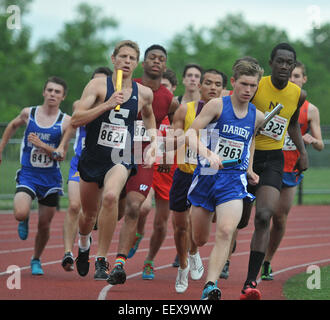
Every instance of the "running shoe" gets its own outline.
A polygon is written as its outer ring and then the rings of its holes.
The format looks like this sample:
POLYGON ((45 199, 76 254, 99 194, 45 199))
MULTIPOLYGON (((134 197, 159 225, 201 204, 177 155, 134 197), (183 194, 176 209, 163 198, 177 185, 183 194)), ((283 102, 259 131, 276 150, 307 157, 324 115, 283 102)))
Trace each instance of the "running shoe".
POLYGON ((30 263, 32 275, 43 275, 44 273, 42 268, 41 265, 40 259, 32 259, 30 263))
POLYGON ((264 262, 263 266, 262 264, 261 275, 261 279, 264 281, 270 281, 274 279, 273 277, 272 270, 270 263, 266 263, 264 262))
POLYGON ((188 263, 186 268, 184 269, 178 268, 178 272, 176 280, 175 287, 177 293, 183 293, 187 290, 188 286, 188 276, 190 267, 189 266, 189 260, 188 258, 188 263))
POLYGON ((113 268, 113 269, 106 280, 109 283, 112 285, 122 284, 125 283, 126 279, 126 274, 123 268, 123 265, 120 264, 113 268))
POLYGON ((220 275, 220 278, 224 279, 228 279, 229 275, 229 268, 230 262, 231 261, 227 260, 220 275))
POLYGON ((62 262, 61 264, 64 270, 68 272, 74 270, 74 259, 72 253, 73 252, 66 252, 63 257, 62 262))
POLYGON ((78 253, 78 255, 76 259, 76 263, 78 274, 83 277, 87 275, 89 271, 90 262, 89 257, 90 248, 92 243, 92 237, 90 237, 90 245, 89 249, 84 251, 79 248, 78 253))
POLYGON ((107 279, 109 276, 109 264, 105 258, 103 257, 98 257, 95 262, 95 267, 94 280, 107 280, 107 279))
POLYGON ((217 283, 215 284, 209 284, 204 287, 202 294, 201 300, 220 300, 221 298, 221 292, 219 288, 217 287, 217 283))
POLYGON ((18 234, 20 239, 22 240, 26 240, 28 238, 29 228, 29 218, 28 218, 23 221, 20 221, 18 225, 18 234))
POLYGON ((178 268, 179 266, 179 258, 177 254, 172 264, 172 267, 178 268))
POLYGON ((146 263, 144 266, 142 274, 142 279, 147 280, 153 280, 154 278, 154 270, 153 265, 149 264, 151 263, 146 263))
POLYGON ((188 257, 190 266, 190 274, 192 279, 195 280, 199 280, 203 276, 204 270, 203 264, 200 255, 198 251, 195 255, 190 255, 189 253, 188 257))
POLYGON ((247 281, 244 285, 244 286, 241 292, 240 299, 241 300, 261 300, 261 294, 259 290, 257 288, 256 290, 257 284, 255 281, 247 281))
POLYGON ((139 244, 141 241, 143 237, 143 235, 139 235, 141 236, 136 236, 135 242, 133 246, 130 250, 127 256, 128 259, 133 257, 136 252, 138 248, 139 244))

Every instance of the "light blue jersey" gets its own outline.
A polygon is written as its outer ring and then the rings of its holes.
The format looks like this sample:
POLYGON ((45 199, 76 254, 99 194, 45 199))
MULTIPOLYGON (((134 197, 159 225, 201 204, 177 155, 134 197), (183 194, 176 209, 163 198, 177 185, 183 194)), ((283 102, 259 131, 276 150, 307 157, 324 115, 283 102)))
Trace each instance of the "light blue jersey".
POLYGON ((21 145, 20 160, 22 168, 27 168, 39 170, 42 172, 52 171, 59 168, 59 163, 55 160, 54 160, 42 149, 35 147, 32 143, 28 142, 28 137, 30 133, 34 133, 38 136, 41 141, 54 148, 57 148, 60 143, 63 131, 62 129, 64 114, 60 110, 58 113, 58 117, 52 125, 48 127, 44 127, 38 124, 36 118, 36 114, 38 111, 39 107, 30 107, 30 113, 29 118, 21 145))

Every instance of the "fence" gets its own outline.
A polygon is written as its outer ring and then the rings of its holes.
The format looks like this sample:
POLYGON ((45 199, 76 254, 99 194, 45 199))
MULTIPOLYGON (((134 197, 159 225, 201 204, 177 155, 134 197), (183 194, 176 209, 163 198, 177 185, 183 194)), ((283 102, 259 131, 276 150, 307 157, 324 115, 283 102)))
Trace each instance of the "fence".
MULTIPOLYGON (((20 167, 19 161, 20 153, 20 145, 24 130, 19 130, 9 142, 4 151, 2 156, 3 160, 0 166, 0 202, 12 200, 15 190, 15 173, 20 167)), ((305 187, 305 183, 301 183, 298 194, 298 203, 303 204, 305 195, 328 195, 330 200, 330 126, 322 126, 322 132, 325 144, 325 148, 321 153, 309 146, 307 147, 310 163, 310 168, 326 168, 325 172, 329 172, 328 184, 324 186, 309 188, 311 187, 305 187)), ((64 183, 64 188, 65 194, 63 199, 67 199, 67 194, 66 181, 69 169, 69 162, 73 155, 73 141, 72 139, 66 159, 61 165, 61 169, 64 183)), ((0 135, 1 137, 7 124, 0 123, 0 135)))

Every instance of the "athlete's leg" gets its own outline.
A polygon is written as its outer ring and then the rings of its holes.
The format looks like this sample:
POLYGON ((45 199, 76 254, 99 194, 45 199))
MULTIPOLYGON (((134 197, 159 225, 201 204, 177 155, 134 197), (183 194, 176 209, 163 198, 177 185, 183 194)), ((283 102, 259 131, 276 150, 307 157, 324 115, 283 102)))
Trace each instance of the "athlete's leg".
POLYGON ((129 171, 124 166, 120 165, 116 165, 109 170, 104 179, 104 189, 102 195, 102 203, 98 218, 98 232, 99 232, 97 256, 106 257, 109 249, 112 238, 118 219, 118 206, 120 194, 125 185, 126 182, 129 175, 129 171))
POLYGON ((32 202, 32 196, 25 192, 17 192, 14 197, 13 205, 14 207, 14 216, 17 221, 22 221, 26 220, 29 216, 32 202))
POLYGON ((49 239, 50 233, 50 228, 51 222, 56 212, 56 205, 51 207, 39 203, 39 212, 38 229, 35 240, 34 253, 33 257, 35 258, 33 259, 39 259, 49 239))
POLYGON ((63 228, 64 246, 64 252, 72 252, 73 248, 74 241, 77 233, 78 227, 79 213, 81 208, 80 193, 79 186, 79 182, 75 181, 69 180, 68 185, 68 190, 69 206, 65 216, 63 228))
POLYGON ((155 194, 153 187, 152 189, 151 187, 148 195, 144 202, 142 204, 140 210, 140 214, 138 219, 137 228, 137 233, 141 234, 139 235, 144 235, 145 224, 148 216, 152 208, 152 200, 155 194))
POLYGON ((216 235, 215 244, 211 252, 209 260, 208 270, 208 274, 206 279, 206 283, 210 281, 214 283, 216 282, 224 266, 228 256, 233 235, 236 229, 241 217, 243 204, 242 200, 233 200, 217 206, 216 209, 216 213, 217 217, 216 222, 216 235))
POLYGON ((156 205, 155 212, 152 235, 150 239, 149 251, 146 260, 149 261, 153 261, 163 242, 166 236, 168 219, 170 211, 169 208, 169 201, 163 199, 159 197, 156 197, 155 202, 156 205))
POLYGON ((280 199, 278 207, 273 217, 272 222, 272 227, 270 232, 270 236, 269 243, 266 255, 265 260, 266 261, 270 262, 272 259, 282 240, 285 233, 287 220, 288 215, 293 203, 296 192, 296 187, 282 188, 280 195, 280 199))

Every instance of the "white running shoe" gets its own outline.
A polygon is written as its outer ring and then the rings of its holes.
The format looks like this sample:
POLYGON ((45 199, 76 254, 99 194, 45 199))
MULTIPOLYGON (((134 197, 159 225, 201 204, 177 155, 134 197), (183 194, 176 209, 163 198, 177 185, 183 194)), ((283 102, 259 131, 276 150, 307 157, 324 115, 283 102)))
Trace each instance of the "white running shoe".
POLYGON ((176 280, 175 287, 177 293, 183 293, 187 290, 188 286, 188 276, 190 267, 189 264, 189 259, 187 260, 188 264, 186 268, 185 269, 181 269, 181 267, 178 268, 178 272, 176 280))
POLYGON ((188 259, 190 264, 190 273, 192 280, 199 280, 203 276, 204 270, 203 264, 200 255, 198 251, 195 255, 188 255, 188 259))

